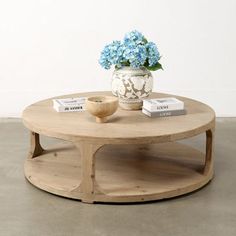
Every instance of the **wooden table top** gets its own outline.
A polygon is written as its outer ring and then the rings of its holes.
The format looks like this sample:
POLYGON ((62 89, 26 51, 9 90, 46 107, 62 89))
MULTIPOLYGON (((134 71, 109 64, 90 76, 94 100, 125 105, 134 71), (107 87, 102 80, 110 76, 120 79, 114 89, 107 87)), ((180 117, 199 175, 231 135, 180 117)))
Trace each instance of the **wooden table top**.
MULTIPOLYGON (((196 135, 214 127, 215 119, 215 113, 210 107, 202 103, 185 97, 181 97, 173 95, 160 93, 153 93, 149 98, 171 97, 175 97, 185 102, 185 107, 187 111, 187 115, 157 118, 151 118, 143 114, 141 110, 135 111, 129 111, 118 108, 117 112, 110 117, 108 123, 96 123, 95 118, 86 111, 82 112, 58 113, 53 108, 52 98, 35 103, 27 107, 23 113, 23 121, 26 127, 32 131, 41 134, 52 137, 61 138, 67 140, 80 139, 94 141, 96 142, 100 140, 103 142, 112 143, 117 143, 132 142, 130 143, 163 142, 172 141, 189 137, 196 135)), ((87 93, 71 94, 57 97, 55 98, 78 97, 86 97, 98 95, 111 95, 111 92, 91 92, 87 93)))

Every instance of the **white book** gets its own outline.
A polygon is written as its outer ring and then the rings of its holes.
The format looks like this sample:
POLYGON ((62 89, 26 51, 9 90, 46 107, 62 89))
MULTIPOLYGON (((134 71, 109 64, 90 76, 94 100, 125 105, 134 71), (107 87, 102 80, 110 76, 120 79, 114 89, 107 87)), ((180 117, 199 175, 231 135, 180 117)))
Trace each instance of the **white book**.
POLYGON ((153 111, 161 111, 178 110, 183 110, 184 108, 184 102, 177 99, 173 97, 167 97, 167 98, 149 99, 147 99, 143 100, 143 108, 147 110, 152 112, 153 111))
POLYGON ((53 99, 53 108, 58 112, 77 112, 84 111, 85 109, 85 104, 86 98, 84 97, 81 97, 77 98, 73 98, 57 99, 53 99))

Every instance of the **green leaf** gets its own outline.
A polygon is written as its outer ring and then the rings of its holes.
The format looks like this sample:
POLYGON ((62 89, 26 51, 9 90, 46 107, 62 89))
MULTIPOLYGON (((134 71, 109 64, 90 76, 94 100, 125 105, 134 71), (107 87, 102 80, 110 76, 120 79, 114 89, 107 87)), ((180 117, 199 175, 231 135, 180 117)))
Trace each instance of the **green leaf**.
POLYGON ((147 68, 148 68, 149 63, 148 65, 148 60, 147 58, 143 66, 147 68))
POLYGON ((153 66, 148 66, 147 69, 151 71, 155 71, 161 69, 163 70, 163 67, 162 66, 158 61, 157 64, 153 66))
POLYGON ((148 43, 147 39, 145 38, 144 37, 143 42, 144 44, 148 43))
POLYGON ((130 66, 130 63, 127 61, 125 61, 121 63, 123 67, 124 66, 130 66))

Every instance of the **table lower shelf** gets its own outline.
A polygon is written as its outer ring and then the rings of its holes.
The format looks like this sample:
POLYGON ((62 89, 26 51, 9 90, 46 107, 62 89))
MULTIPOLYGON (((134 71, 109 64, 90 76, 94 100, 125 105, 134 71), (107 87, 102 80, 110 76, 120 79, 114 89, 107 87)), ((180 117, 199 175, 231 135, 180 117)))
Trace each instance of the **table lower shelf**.
MULTIPOLYGON (((101 148, 96 154, 96 182, 100 192, 94 193, 94 201, 101 202, 134 202, 155 200, 173 197, 188 193, 202 187, 212 178, 213 174, 211 170, 207 175, 203 174, 205 155, 199 151, 185 145, 177 143, 167 143, 163 144, 141 145, 108 145, 101 148)), ((83 199, 83 193, 78 190, 81 182, 81 163, 79 150, 72 145, 67 143, 63 143, 53 149, 45 151, 39 156, 35 158, 26 160, 25 165, 25 176, 35 186, 51 193, 70 198, 79 199, 83 199)))

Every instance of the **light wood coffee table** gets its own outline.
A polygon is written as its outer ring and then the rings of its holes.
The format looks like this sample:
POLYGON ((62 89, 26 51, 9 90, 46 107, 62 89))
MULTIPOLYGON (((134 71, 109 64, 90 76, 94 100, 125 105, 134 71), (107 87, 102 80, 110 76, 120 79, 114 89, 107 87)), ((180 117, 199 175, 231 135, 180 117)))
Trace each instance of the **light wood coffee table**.
MULTIPOLYGON (((197 101, 182 97, 174 96, 184 101, 187 111, 187 115, 161 118, 150 118, 138 111, 128 111, 120 109, 111 117, 108 123, 98 124, 88 112, 58 113, 52 108, 52 99, 41 101, 26 108, 23 113, 23 121, 25 125, 31 132, 31 147, 29 156, 25 163, 25 176, 32 184, 39 188, 54 194, 70 198, 77 199, 90 203, 97 202, 134 202, 147 201, 168 198, 188 193, 200 188, 209 182, 213 176, 212 144, 215 121, 215 113, 210 107, 197 101), (176 141, 198 135, 206 132, 206 151, 203 153, 189 146, 181 144, 176 141), (45 151, 40 145, 39 134, 64 140, 61 144, 45 151)), ((63 96, 59 98, 101 95, 112 95, 108 92, 97 92, 93 93, 85 93, 63 96)), ((153 93, 151 97, 168 97, 173 95, 153 93)))

